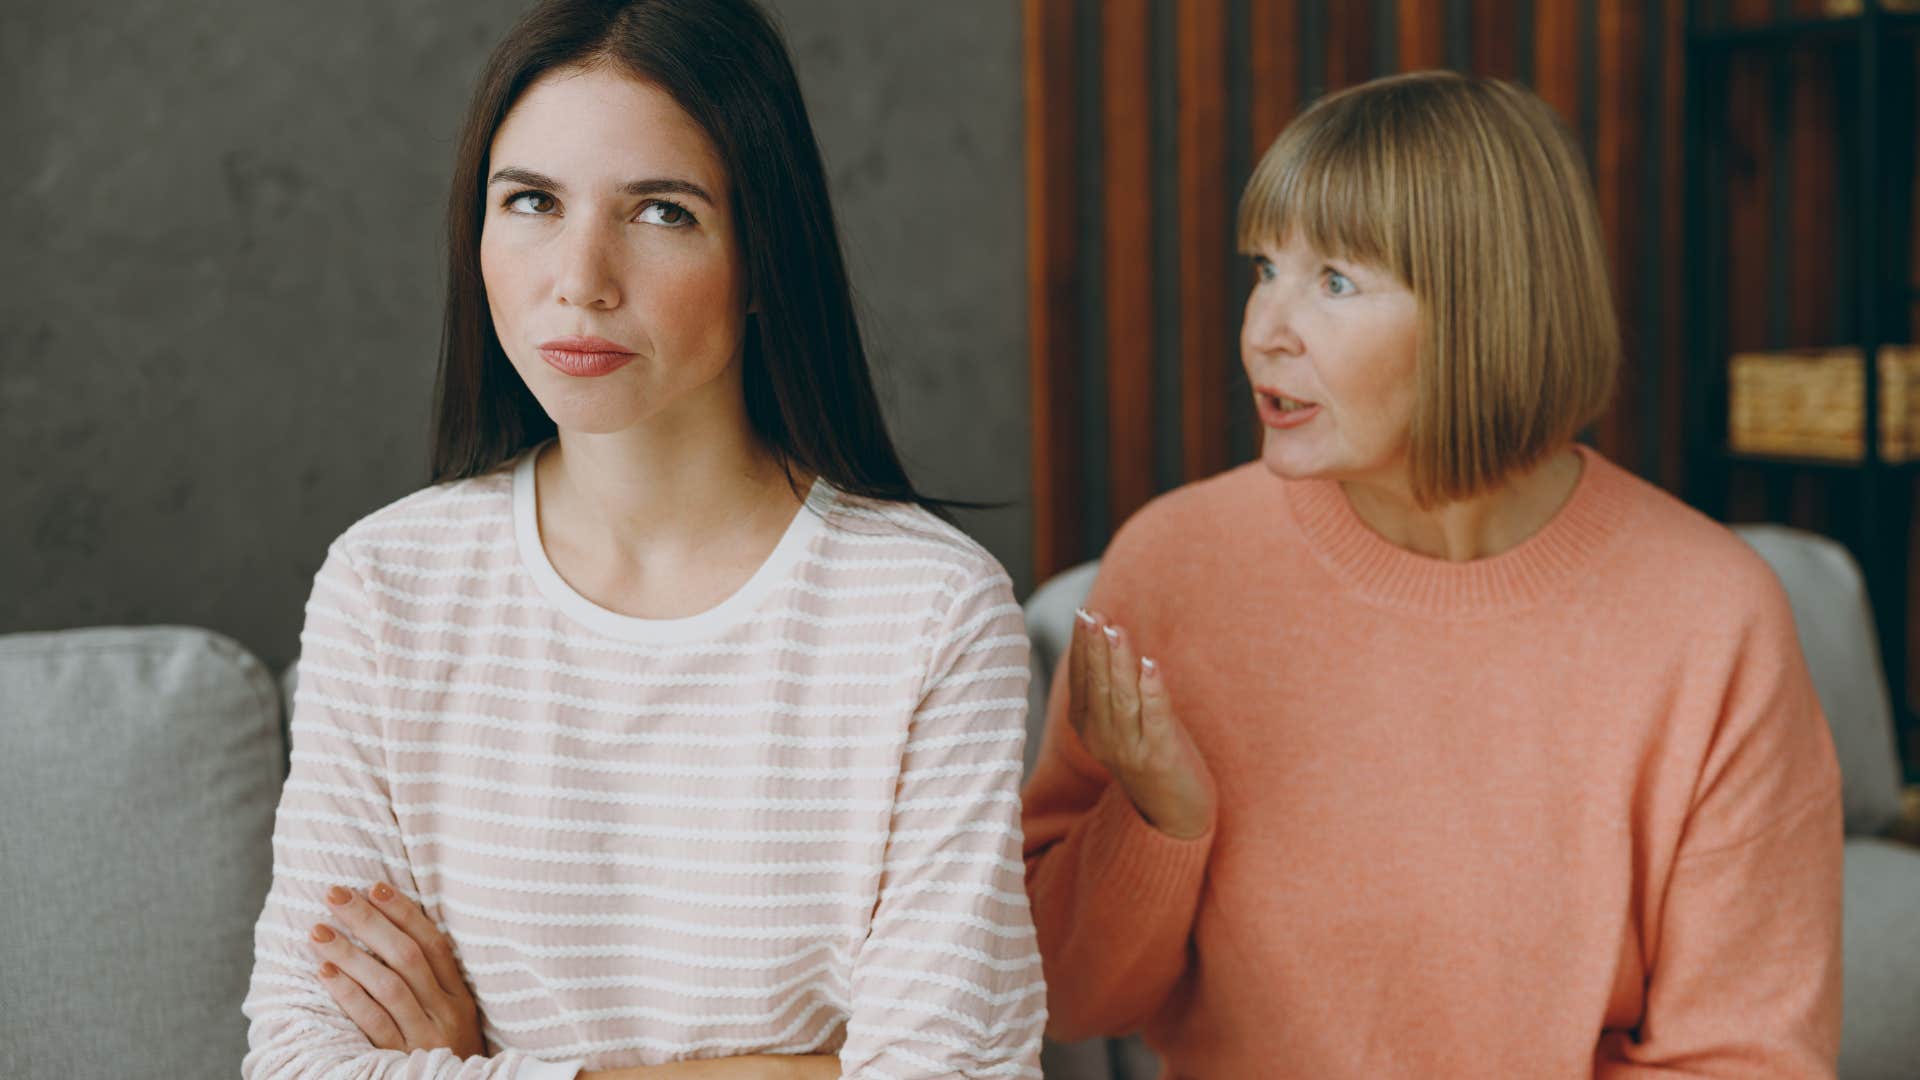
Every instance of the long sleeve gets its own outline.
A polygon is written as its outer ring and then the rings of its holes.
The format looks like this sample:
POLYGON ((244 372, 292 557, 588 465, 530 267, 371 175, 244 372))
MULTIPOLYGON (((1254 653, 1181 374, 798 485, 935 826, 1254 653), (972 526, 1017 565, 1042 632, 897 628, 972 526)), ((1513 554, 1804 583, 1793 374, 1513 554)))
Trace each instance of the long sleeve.
POLYGON ((1744 635, 1718 731, 1709 749, 1691 813, 1661 903, 1650 905, 1649 964, 1645 1014, 1634 1037, 1615 1033, 1603 1041, 1595 1066, 1598 1080, 1646 1076, 1833 1078, 1840 1036, 1843 827, 1838 770, 1829 735, 1783 598, 1776 598, 1744 635))
POLYGON ((420 893, 403 847, 385 779, 379 654, 362 580, 346 552, 335 544, 317 576, 301 638, 302 658, 292 725, 292 763, 275 821, 273 882, 255 932, 255 968, 243 1010, 249 1021, 249 1049, 241 1071, 250 1080, 299 1080, 310 1077, 430 1080, 567 1080, 577 1074, 577 1063, 544 1062, 518 1052, 459 1060, 446 1050, 405 1053, 377 1050, 333 1002, 317 979, 317 964, 305 944, 310 926, 328 918, 323 893, 334 883, 363 888, 382 880, 418 900, 420 893))
MULTIPOLYGON (((1025 792, 1025 873, 1049 989, 1050 1035, 1065 1041, 1130 1032, 1143 1026, 1169 995, 1189 964, 1191 934, 1215 829, 1187 841, 1169 837, 1144 820, 1123 790, 1085 750, 1067 720, 1067 669, 1063 662, 1053 682, 1042 752, 1025 792)), ((1126 589, 1126 532, 1121 533, 1103 567, 1087 604, 1125 625, 1146 650, 1155 643, 1129 599, 1147 593, 1126 589)))
POLYGON ((934 637, 925 690, 914 713, 901 763, 877 905, 867 937, 852 966, 852 1011, 841 1056, 844 1076, 876 1080, 945 1077, 1039 1077, 1038 1056, 1045 1019, 1045 994, 1027 898, 1020 881, 1019 784, 1029 668, 1024 624, 1003 572, 962 586, 934 637))

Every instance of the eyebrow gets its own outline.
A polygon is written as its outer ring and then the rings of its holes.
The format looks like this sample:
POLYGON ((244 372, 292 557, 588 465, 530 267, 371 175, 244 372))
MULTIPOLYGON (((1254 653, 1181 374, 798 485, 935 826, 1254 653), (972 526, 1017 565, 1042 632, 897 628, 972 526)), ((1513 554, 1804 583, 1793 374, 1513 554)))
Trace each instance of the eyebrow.
MULTIPOLYGON (((667 194, 676 194, 694 197, 713 205, 718 205, 711 195, 702 187, 689 181, 670 178, 650 178, 625 182, 619 189, 622 194, 640 197, 667 194)), ((489 177, 488 186, 503 183, 509 183, 558 192, 564 191, 564 186, 554 179, 533 171, 516 167, 506 167, 495 172, 489 177)))

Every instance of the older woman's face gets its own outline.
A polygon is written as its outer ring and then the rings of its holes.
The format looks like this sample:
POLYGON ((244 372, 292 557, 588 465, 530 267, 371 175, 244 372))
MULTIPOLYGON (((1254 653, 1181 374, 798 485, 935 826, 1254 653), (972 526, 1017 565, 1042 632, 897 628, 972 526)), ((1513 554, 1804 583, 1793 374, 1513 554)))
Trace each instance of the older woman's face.
POLYGON ((1263 431, 1262 461, 1276 475, 1297 479, 1312 477, 1405 486, 1408 436, 1414 401, 1419 312, 1413 293, 1382 269, 1324 257, 1297 236, 1255 252, 1255 281, 1246 305, 1241 335, 1242 360, 1254 391, 1263 431))
POLYGON ((512 107, 492 139, 481 246, 482 273, 495 328, 506 354, 535 397, 562 430, 619 431, 674 408, 727 405, 738 400, 738 372, 746 304, 744 277, 729 206, 725 168, 704 132, 663 90, 603 67, 555 70, 535 81, 512 107))

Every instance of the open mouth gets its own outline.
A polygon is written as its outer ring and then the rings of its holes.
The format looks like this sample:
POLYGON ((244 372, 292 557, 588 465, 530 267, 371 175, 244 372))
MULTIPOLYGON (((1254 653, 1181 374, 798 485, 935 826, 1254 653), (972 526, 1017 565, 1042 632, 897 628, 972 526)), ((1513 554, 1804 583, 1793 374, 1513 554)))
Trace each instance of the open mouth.
POLYGON ((1256 400, 1261 421, 1266 426, 1276 428, 1286 428, 1307 422, 1317 411, 1319 407, 1317 403, 1297 399, 1266 388, 1256 388, 1256 400))

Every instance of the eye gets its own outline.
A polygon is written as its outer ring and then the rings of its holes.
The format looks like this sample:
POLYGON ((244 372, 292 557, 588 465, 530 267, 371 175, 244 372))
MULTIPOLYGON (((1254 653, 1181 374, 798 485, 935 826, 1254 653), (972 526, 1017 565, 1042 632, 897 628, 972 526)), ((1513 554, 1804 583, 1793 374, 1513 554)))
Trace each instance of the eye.
POLYGON ((1339 271, 1327 266, 1323 270, 1327 289, 1330 295, 1337 296, 1344 296, 1352 294, 1357 288, 1351 279, 1339 271))
POLYGON ((538 191, 521 191, 508 196, 503 205, 511 212, 524 214, 543 215, 550 213, 555 205, 555 200, 548 194, 538 191))
POLYGON ((673 228, 680 228, 697 224, 697 220, 692 213, 680 204, 664 200, 657 200, 647 204, 642 210, 638 218, 640 222, 673 228))
POLYGON ((1256 282, 1269 282, 1275 279, 1275 270, 1272 262, 1264 256, 1256 256, 1252 260, 1256 282))

